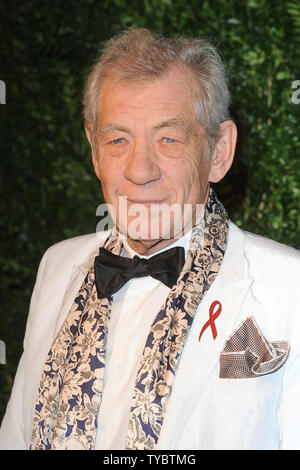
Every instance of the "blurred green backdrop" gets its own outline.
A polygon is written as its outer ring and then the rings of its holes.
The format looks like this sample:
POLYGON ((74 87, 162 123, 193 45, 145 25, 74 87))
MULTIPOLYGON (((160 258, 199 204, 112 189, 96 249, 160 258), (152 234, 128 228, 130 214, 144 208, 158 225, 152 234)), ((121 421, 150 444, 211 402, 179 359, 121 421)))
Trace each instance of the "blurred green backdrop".
POLYGON ((102 42, 121 30, 130 27, 147 27, 154 31, 170 35, 183 34, 204 37, 219 48, 227 65, 233 99, 232 114, 238 126, 239 140, 235 163, 230 173, 216 188, 233 221, 243 228, 300 248, 300 105, 292 102, 293 82, 300 79, 300 5, 298 1, 268 0, 148 0, 28 0, 21 2, 14 0, 0 0, 0 79, 6 83, 6 104, 0 106, 1 162, 0 226, 1 230, 1 294, 0 337, 6 344, 6 365, 0 365, 0 420, 9 397, 17 364, 20 356, 30 298, 40 258, 48 246, 64 238, 95 231, 97 221, 96 208, 102 201, 99 185, 93 173, 88 145, 83 131, 81 100, 84 80, 102 42))

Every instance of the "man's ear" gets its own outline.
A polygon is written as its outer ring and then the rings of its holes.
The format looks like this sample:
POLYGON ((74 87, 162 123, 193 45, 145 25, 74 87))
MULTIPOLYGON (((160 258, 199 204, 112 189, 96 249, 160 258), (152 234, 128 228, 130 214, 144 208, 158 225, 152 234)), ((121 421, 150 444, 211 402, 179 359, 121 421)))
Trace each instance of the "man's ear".
POLYGON ((100 180, 100 176, 99 161, 97 156, 97 152, 92 138, 91 131, 87 128, 89 127, 85 127, 85 129, 86 135, 91 147, 92 155, 92 160, 94 168, 95 173, 98 179, 100 180))
POLYGON ((219 182, 226 174, 230 168, 232 164, 234 156, 236 146, 237 134, 237 130, 236 126, 234 122, 230 120, 220 123, 221 134, 217 141, 214 153, 212 157, 211 167, 209 175, 209 181, 213 183, 219 182))

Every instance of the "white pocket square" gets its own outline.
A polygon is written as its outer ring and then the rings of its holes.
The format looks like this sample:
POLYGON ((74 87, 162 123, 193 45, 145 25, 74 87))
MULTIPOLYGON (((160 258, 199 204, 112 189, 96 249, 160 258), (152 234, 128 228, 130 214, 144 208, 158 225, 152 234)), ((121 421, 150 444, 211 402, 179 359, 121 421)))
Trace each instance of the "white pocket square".
POLYGON ((219 378, 251 378, 272 373, 279 369, 285 362, 288 356, 290 347, 288 341, 282 341, 270 342, 264 337, 255 321, 253 317, 249 316, 245 320, 234 332, 228 339, 225 344, 224 348, 220 355, 220 369, 219 378))

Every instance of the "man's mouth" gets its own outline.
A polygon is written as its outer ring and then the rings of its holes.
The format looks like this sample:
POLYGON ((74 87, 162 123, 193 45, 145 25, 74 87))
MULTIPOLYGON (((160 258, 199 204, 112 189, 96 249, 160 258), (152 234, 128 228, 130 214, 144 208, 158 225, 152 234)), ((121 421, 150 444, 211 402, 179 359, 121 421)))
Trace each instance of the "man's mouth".
POLYGON ((157 206, 163 204, 168 199, 166 198, 159 200, 139 199, 135 199, 127 198, 128 203, 131 205, 142 205, 146 207, 157 206))
POLYGON ((134 200, 128 199, 129 202, 135 204, 142 204, 146 205, 155 204, 161 204, 166 200, 134 200))

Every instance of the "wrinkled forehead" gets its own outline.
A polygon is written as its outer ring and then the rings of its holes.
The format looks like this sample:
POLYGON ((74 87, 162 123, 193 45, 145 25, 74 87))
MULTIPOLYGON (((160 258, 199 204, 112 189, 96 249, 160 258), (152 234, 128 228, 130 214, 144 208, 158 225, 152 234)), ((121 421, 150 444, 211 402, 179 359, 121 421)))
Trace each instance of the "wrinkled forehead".
POLYGON ((193 75, 189 70, 177 68, 167 70, 164 74, 154 77, 144 76, 129 80, 112 72, 103 78, 99 92, 97 111, 97 125, 99 120, 102 122, 103 114, 123 111, 124 112, 132 110, 141 111, 141 115, 147 116, 147 110, 157 109, 161 122, 169 121, 175 126, 188 127, 188 124, 183 117, 185 115, 195 116, 195 101, 196 93, 199 88, 193 75))

